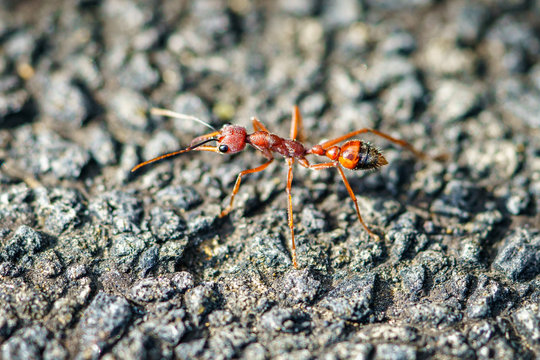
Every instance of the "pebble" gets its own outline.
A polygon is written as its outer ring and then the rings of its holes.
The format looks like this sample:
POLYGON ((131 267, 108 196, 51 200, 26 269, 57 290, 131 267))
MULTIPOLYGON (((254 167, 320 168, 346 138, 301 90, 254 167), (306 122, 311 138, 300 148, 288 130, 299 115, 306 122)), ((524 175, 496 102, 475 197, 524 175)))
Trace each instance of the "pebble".
POLYGON ((202 323, 203 317, 221 306, 222 302, 222 296, 219 291, 216 283, 208 282, 189 289, 184 295, 185 303, 188 311, 191 315, 195 324, 198 325, 202 323))
POLYGON ((508 278, 513 281, 524 281, 532 279, 540 273, 540 234, 536 231, 530 231, 526 229, 522 229, 513 231, 504 238, 503 244, 496 257, 493 263, 493 268, 503 273, 508 278))
POLYGON ((202 203, 203 199, 199 194, 193 187, 187 186, 182 186, 172 185, 164 188, 158 191, 155 196, 158 202, 167 206, 172 207, 176 209, 181 209, 188 210, 202 203))
POLYGON ((442 123, 447 123, 447 124, 464 118, 480 106, 481 100, 479 91, 473 86, 452 80, 447 80, 440 84, 435 91, 432 106, 433 111, 442 123))
POLYGON ((139 302, 146 302, 165 301, 170 299, 175 294, 175 290, 170 280, 163 277, 159 277, 155 278, 146 278, 139 281, 131 288, 128 296, 132 301, 139 302))
POLYGON ((498 311, 500 311, 506 307, 510 302, 508 289, 504 287, 498 282, 483 275, 478 280, 478 285, 468 300, 467 305, 467 314, 470 318, 483 319, 493 315, 498 311))
POLYGON ((102 193, 90 201, 88 208, 91 214, 95 216, 101 223, 112 226, 115 234, 130 232, 136 234, 140 232, 140 221, 142 214, 141 202, 134 196, 132 191, 115 190, 102 193))
POLYGON ((2 249, 2 258, 6 261, 12 261, 14 262, 22 256, 27 255, 34 255, 43 250, 49 245, 49 238, 41 233, 26 225, 20 225, 15 231, 11 237, 5 244, 2 249))
POLYGON ((300 310, 299 309, 274 307, 269 311, 265 313, 261 316, 260 325, 263 329, 276 332, 295 333, 308 330, 311 325, 311 321, 308 315, 300 310))
POLYGON ((23 169, 27 172, 36 176, 48 174, 58 179, 76 179, 80 177, 84 167, 88 164, 90 157, 89 153, 80 146, 70 141, 62 139, 60 136, 50 130, 44 129, 38 132, 28 127, 23 126, 16 130, 16 141, 13 145, 11 154, 11 158, 17 162, 19 168, 23 169), (27 151, 30 146, 34 151, 30 153, 27 151))
POLYGON ((307 304, 311 304, 317 295, 321 285, 321 281, 316 278, 309 270, 305 269, 300 271, 288 271, 278 282, 275 286, 275 290, 279 295, 280 299, 284 300, 286 304, 291 306, 304 303, 307 304))
POLYGON ((57 72, 46 78, 40 79, 40 86, 41 90, 37 99, 40 108, 44 116, 46 116, 52 121, 60 125, 69 129, 76 129, 81 127, 89 114, 88 106, 89 102, 84 93, 75 83, 74 79, 67 73, 57 72))
POLYGON ((79 343, 80 349, 77 358, 94 359, 98 359, 106 349, 115 343, 122 335, 126 329, 134 314, 131 306, 126 299, 122 297, 108 294, 103 292, 99 292, 84 312, 78 326, 80 333, 79 343))
POLYGON ((372 273, 361 277, 355 277, 345 280, 340 283, 323 298, 319 304, 320 306, 329 310, 336 316, 346 321, 361 322, 368 322, 373 314, 372 304, 374 293, 373 294, 376 279, 376 275, 372 273))

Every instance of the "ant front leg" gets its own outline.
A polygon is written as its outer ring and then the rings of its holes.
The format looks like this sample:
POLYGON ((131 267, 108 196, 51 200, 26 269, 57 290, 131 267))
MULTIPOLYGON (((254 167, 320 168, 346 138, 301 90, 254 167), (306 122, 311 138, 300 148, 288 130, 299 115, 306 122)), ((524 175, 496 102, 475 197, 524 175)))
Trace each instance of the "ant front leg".
POLYGON ((300 141, 302 141, 302 117, 299 108, 296 104, 293 108, 292 115, 292 119, 290 133, 290 139, 295 140, 296 140, 298 135, 300 136, 300 141))
POLYGON ((231 197, 229 205, 220 213, 219 217, 223 217, 227 215, 232 209, 235 196, 238 193, 239 187, 241 183, 242 176, 248 174, 263 171, 273 162, 274 158, 270 159, 265 163, 255 168, 246 170, 240 172, 237 178, 231 197))
POLYGON ((379 237, 368 228, 361 215, 360 212, 357 199, 345 175, 343 170, 338 162, 329 162, 325 163, 309 165, 308 168, 315 170, 320 170, 329 168, 333 167, 337 169, 347 190, 350 197, 353 201, 358 218, 360 222, 368 234, 372 237, 377 241, 379 241, 379 237))

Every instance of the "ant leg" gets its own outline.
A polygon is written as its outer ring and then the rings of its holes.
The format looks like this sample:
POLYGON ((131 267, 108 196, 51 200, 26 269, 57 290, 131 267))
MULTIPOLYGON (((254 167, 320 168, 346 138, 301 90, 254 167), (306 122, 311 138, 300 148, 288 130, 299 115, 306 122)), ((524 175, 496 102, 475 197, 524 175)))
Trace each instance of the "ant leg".
POLYGON ((356 196, 355 195, 339 163, 335 162, 324 163, 311 165, 310 164, 309 168, 315 170, 320 170, 332 167, 335 167, 338 171, 350 196, 354 203, 357 215, 360 222, 369 235, 376 239, 378 242, 379 237, 370 230, 363 220, 360 212, 356 196))
POLYGON ((269 132, 266 128, 256 117, 252 117, 252 121, 254 130, 257 131, 262 131, 269 132))
POLYGON ((219 217, 223 217, 227 215, 232 209, 235 196, 238 192, 242 177, 244 175, 252 173, 259 172, 264 170, 272 163, 274 159, 270 159, 265 163, 255 168, 246 170, 240 172, 238 176, 232 193, 229 205, 220 213, 219 217))
POLYGON ((294 162, 294 158, 286 158, 288 166, 288 170, 287 183, 286 191, 288 196, 288 221, 289 227, 291 231, 291 237, 292 243, 291 252, 293 264, 294 268, 298 269, 297 261, 295 241, 294 234, 293 211, 292 204, 291 189, 293 177, 292 166, 294 162))
POLYGON ((292 140, 296 140, 298 135, 301 137, 300 141, 302 141, 302 117, 300 113, 300 111, 297 105, 293 106, 292 119, 290 133, 290 137, 292 140))
POLYGON ((349 133, 337 138, 329 140, 319 145, 324 149, 326 149, 336 144, 348 139, 352 137, 360 134, 369 132, 386 139, 412 152, 416 156, 422 159, 426 159, 427 155, 424 153, 415 149, 411 144, 403 140, 395 138, 385 133, 369 128, 364 128, 349 133))

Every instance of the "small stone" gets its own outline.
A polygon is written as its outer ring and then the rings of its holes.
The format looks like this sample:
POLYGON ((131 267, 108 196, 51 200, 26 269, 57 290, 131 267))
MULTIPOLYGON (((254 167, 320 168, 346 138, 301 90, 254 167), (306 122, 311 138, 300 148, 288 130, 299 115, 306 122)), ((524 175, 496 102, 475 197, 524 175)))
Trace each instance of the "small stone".
POLYGON ((480 104, 480 92, 475 86, 466 84, 453 80, 447 80, 439 85, 435 91, 432 105, 434 114, 444 123, 450 123, 462 119, 477 109, 480 104))
POLYGON ((4 343, 10 337, 17 327, 19 320, 15 311, 12 307, 6 304, 6 306, 0 307, 0 342, 4 343))
POLYGON ((512 281, 524 281, 532 279, 540 273, 540 233, 524 229, 513 231, 504 240, 503 245, 497 255, 493 264, 494 269, 500 271, 512 281))
MULTIPOLYGON (((422 55, 422 58, 426 65, 426 70, 442 76, 446 75, 450 76, 469 75, 475 72, 477 64, 477 58, 475 52, 465 48, 461 48, 457 46, 455 40, 451 38, 437 38, 428 42, 422 55)), ((460 104, 456 98, 455 105, 460 104)), ((466 100, 465 96, 459 100, 466 100)), ((467 86, 462 87, 467 89, 467 86)), ((467 104, 463 104, 465 107, 467 104)), ((454 94, 459 95, 459 93, 454 94)))
POLYGON ((51 336, 50 332, 43 325, 33 325, 33 326, 20 329, 2 344, 0 348, 0 352, 2 359, 41 359, 43 354, 42 354, 51 336))
POLYGON ((373 359, 376 360, 415 360, 417 357, 417 352, 414 346, 393 344, 378 344, 375 349, 375 353, 373 359))
POLYGON ((173 241, 172 240, 168 241, 162 245, 159 250, 159 263, 171 262, 171 263, 175 264, 183 258, 185 250, 189 242, 188 237, 184 237, 180 239, 173 241))
POLYGON ((129 59, 127 63, 122 66, 119 74, 117 74, 118 80, 124 87, 137 90, 143 90, 148 89, 156 85, 159 79, 159 75, 156 70, 151 67, 147 55, 143 53, 136 53, 129 59))
POLYGON ((451 356, 463 358, 471 358, 475 356, 474 350, 470 346, 467 342, 467 340, 464 335, 456 331, 452 331, 438 337, 437 342, 437 348, 442 354, 446 354, 451 356))
POLYGON ((137 265, 137 270, 144 276, 151 270, 157 266, 159 262, 159 253, 160 249, 157 245, 153 245, 142 253, 139 258, 137 265))
POLYGON ((510 193, 506 200, 506 208, 509 213, 513 215, 520 215, 526 210, 529 205, 531 201, 530 193, 526 189, 520 188, 522 189, 511 189, 510 193))
POLYGON ((362 8, 360 3, 354 0, 336 0, 338 1, 326 2, 322 2, 325 6, 322 12, 323 16, 323 20, 328 28, 338 28, 353 24, 358 20, 362 12, 362 8))
POLYGON ((190 328, 190 326, 184 309, 174 308, 170 309, 169 303, 163 303, 163 310, 167 313, 157 318, 151 319, 143 324, 143 326, 145 333, 150 334, 164 342, 168 345, 175 345, 179 343, 183 336, 187 333, 190 328))
POLYGON ((317 1, 313 0, 279 0, 278 3, 280 7, 283 11, 296 16, 308 16, 314 13, 318 5, 317 1))
POLYGON ((412 266, 404 269, 400 272, 406 291, 414 298, 418 298, 422 291, 426 277, 426 269, 421 265, 416 266, 412 266))
POLYGON ((398 56, 379 59, 363 74, 358 74, 361 76, 360 80, 363 80, 369 93, 375 93, 379 91, 384 87, 408 77, 414 77, 417 70, 411 61, 406 58, 398 56))
POLYGON ((264 231, 255 236, 250 243, 250 258, 257 264, 263 264, 268 267, 273 268, 281 268, 285 269, 292 265, 291 259, 283 244, 280 234, 268 233, 264 231))
POLYGON ((178 359, 182 360, 186 360, 199 358, 202 353, 204 348, 207 341, 205 337, 187 342, 184 342, 175 347, 175 355, 178 359))
POLYGON ((41 90, 37 99, 42 112, 52 121, 58 122, 68 128, 80 128, 88 115, 88 108, 89 102, 80 88, 74 85, 74 81, 69 74, 59 72, 53 74, 49 77, 42 79, 41 90))
POLYGON ((388 37, 384 40, 380 46, 382 52, 386 55, 407 55, 411 53, 415 50, 417 46, 416 41, 413 35, 408 32, 404 31, 396 31, 388 35, 388 37))
POLYGON ((18 166, 29 173, 36 175, 49 174, 59 179, 77 179, 81 174, 83 169, 88 163, 90 159, 89 153, 80 146, 70 141, 62 139, 58 134, 44 128, 38 132, 29 127, 22 127, 16 130, 15 135, 16 140, 11 151, 11 158, 18 162, 18 166), (27 152, 29 147, 34 148, 31 153, 27 152))
POLYGON ((509 290, 505 288, 499 283, 494 280, 490 279, 483 275, 478 281, 478 286, 468 300, 467 309, 467 315, 472 318, 486 318, 493 315, 497 310, 504 309, 510 300, 508 298, 509 290))
POLYGON ((161 203, 176 209, 181 209, 188 210, 202 203, 203 201, 202 197, 199 194, 194 188, 189 186, 172 185, 164 188, 158 191, 155 196, 156 200, 161 203))
POLYGON ((522 336, 531 346, 538 346, 540 343, 540 308, 538 304, 531 304, 523 307, 516 311, 512 316, 515 324, 518 331, 522 336))
POLYGON ((116 341, 122 335, 132 318, 133 312, 131 307, 127 300, 121 297, 107 294, 103 292, 99 292, 84 312, 78 326, 80 331, 80 340, 79 344, 80 348, 79 357, 97 359, 103 352, 107 348, 113 345, 116 341))
POLYGON ((116 234, 125 232, 136 233, 140 232, 139 224, 143 211, 140 201, 135 197, 131 191, 127 192, 116 190, 114 191, 106 192, 99 194, 96 198, 91 200, 88 207, 91 213, 97 217, 102 223, 109 225, 113 225, 116 234))
POLYGON ((130 331, 130 332, 119 340, 110 351, 110 353, 106 354, 104 358, 110 357, 121 358, 133 358, 156 359, 165 358, 166 356, 161 350, 161 348, 154 345, 155 339, 153 335, 145 333, 138 329, 130 331))
MULTIPOLYGON (((148 100, 139 93, 125 88, 120 89, 109 96, 107 96, 108 105, 110 113, 114 116, 113 121, 116 121, 121 129, 125 129, 128 134, 130 129, 142 132, 146 131, 150 124, 146 114, 149 108, 148 100)), ((121 135, 117 130, 115 133, 117 136, 121 135)), ((125 140, 132 140, 124 135, 122 136, 126 138, 125 140)))
POLYGON ((284 299, 288 305, 294 305, 302 303, 309 304, 314 300, 321 286, 321 282, 315 278, 308 269, 306 269, 299 271, 294 270, 292 271, 288 271, 276 285, 276 291, 279 295, 280 298, 284 299))
POLYGON ((35 190, 37 207, 37 211, 44 224, 45 230, 52 234, 59 234, 70 228, 74 228, 81 223, 81 219, 84 208, 82 195, 75 189, 54 188, 52 189, 40 188, 35 190))
POLYGON ((200 324, 203 317, 221 305, 222 301, 221 295, 218 290, 216 283, 208 282, 188 290, 184 296, 187 309, 192 316, 196 325, 200 324))
POLYGON ((503 109, 512 116, 517 118, 531 128, 540 128, 540 103, 538 99, 540 91, 530 87, 522 81, 514 77, 513 77, 500 80, 495 83, 495 89, 496 101, 501 104, 503 109))
POLYGON ((487 344, 491 339, 495 337, 497 330, 494 325, 486 321, 487 322, 481 322, 472 326, 468 333, 468 341, 473 348, 477 349, 487 344))
POLYGON ((67 271, 66 272, 68 279, 72 281, 79 279, 83 277, 87 274, 88 270, 87 266, 83 264, 79 264, 72 266, 68 267, 67 271))
POLYGON ((478 144, 473 144, 463 151, 463 157, 470 168, 473 174, 477 179, 491 175, 499 179, 512 179, 519 167, 521 162, 517 144, 513 141, 498 140, 493 140, 483 141, 478 144))
POLYGON ((356 276, 350 279, 341 282, 322 299, 319 305, 330 310, 335 315, 344 320, 358 322, 367 322, 373 314, 372 306, 376 276, 375 274, 369 274, 362 277, 356 276))
POLYGON ((86 146, 90 152, 92 156, 96 161, 99 165, 104 166, 115 164, 117 161, 117 157, 114 142, 110 133, 101 127, 95 126, 88 130, 86 137, 86 146))
POLYGON ((382 112, 385 118, 392 118, 402 123, 407 123, 413 120, 418 106, 423 100, 425 93, 423 86, 415 77, 407 77, 405 79, 390 87, 388 91, 384 95, 384 104, 382 110, 382 112))
POLYGON ((457 35, 459 42, 469 46, 476 45, 481 38, 485 27, 489 20, 490 16, 490 12, 485 4, 475 3, 468 3, 460 7, 458 15, 457 15, 455 24, 457 35))
POLYGON ((194 286, 194 279, 192 274, 188 272, 184 271, 176 273, 175 273, 171 279, 172 284, 175 286, 177 292, 182 293, 190 289, 194 286))
POLYGON ((311 320, 307 314, 298 309, 273 307, 272 309, 261 316, 261 321, 260 325, 263 329, 276 332, 295 333, 307 330, 311 327, 311 320))
POLYGON ((156 278, 149 278, 143 279, 136 283, 131 289, 129 293, 130 300, 141 302, 146 302, 165 301, 171 298, 175 294, 175 290, 170 280, 162 277, 156 278))
POLYGON ((519 21, 513 16, 508 15, 499 17, 491 26, 486 35, 487 48, 491 53, 491 58, 500 63, 503 69, 511 73, 522 73, 526 71, 528 67, 527 54, 537 53, 540 49, 540 42, 534 35, 534 29, 526 22, 519 21))
POLYGON ((441 197, 433 202, 431 209, 434 212, 450 216, 455 216, 462 219, 468 219, 475 210, 482 206, 481 197, 482 199, 482 192, 476 185, 471 182, 462 180, 451 180, 446 186, 441 197))
POLYGON ((215 311, 211 313, 208 317, 208 321, 211 327, 222 327, 227 325, 233 322, 234 318, 234 316, 230 311, 226 310, 215 310, 215 311))
POLYGON ((17 229, 2 249, 2 254, 6 261, 15 261, 20 257, 24 255, 34 255, 43 250, 47 246, 49 245, 49 239, 44 235, 25 225, 21 225, 17 229))
POLYGON ((307 234, 315 234, 320 232, 324 232, 327 229, 328 225, 324 215, 321 211, 316 210, 313 206, 304 206, 302 210, 301 217, 301 222, 307 234))
POLYGON ((132 233, 123 233, 113 237, 110 252, 113 261, 119 266, 120 266, 122 271, 130 271, 135 266, 139 256, 143 251, 146 245, 146 241, 140 236, 135 235, 132 233))

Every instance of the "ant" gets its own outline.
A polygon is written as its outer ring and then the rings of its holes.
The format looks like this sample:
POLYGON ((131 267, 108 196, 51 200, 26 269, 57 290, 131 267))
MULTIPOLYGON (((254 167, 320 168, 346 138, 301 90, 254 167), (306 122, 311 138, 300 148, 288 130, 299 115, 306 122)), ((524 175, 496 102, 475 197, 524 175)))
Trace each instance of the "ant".
POLYGON ((141 163, 134 167, 131 172, 151 163, 189 151, 206 151, 224 154, 233 154, 242 151, 248 144, 260 151, 267 161, 260 166, 240 172, 233 189, 229 205, 220 213, 220 217, 226 216, 232 209, 235 196, 238 192, 243 175, 264 171, 274 160, 274 152, 284 156, 288 166, 286 191, 288 198, 288 223, 291 233, 292 246, 291 251, 293 266, 298 269, 294 233, 291 188, 293 178, 292 167, 295 161, 307 168, 314 170, 333 168, 337 169, 348 192, 354 204, 358 218, 367 233, 378 241, 379 237, 370 230, 363 220, 359 210, 357 199, 348 181, 342 168, 353 170, 375 170, 388 163, 380 150, 369 143, 359 140, 349 140, 341 146, 335 145, 362 133, 371 133, 388 140, 411 151, 415 155, 423 159, 427 158, 425 154, 414 149, 411 144, 403 140, 397 139, 385 133, 369 128, 363 128, 324 142, 309 148, 305 147, 301 142, 296 140, 301 128, 302 119, 298 106, 293 106, 292 119, 289 140, 268 131, 264 125, 255 117, 251 118, 254 132, 249 135, 244 127, 236 125, 224 125, 221 130, 217 130, 210 125, 197 118, 163 109, 152 108, 151 113, 153 114, 192 120, 199 122, 213 129, 214 131, 193 139, 189 147, 185 149, 169 153, 141 163), (307 155, 326 156, 330 161, 313 165, 306 159, 307 155), (216 146, 204 145, 213 141, 217 142, 216 146))

